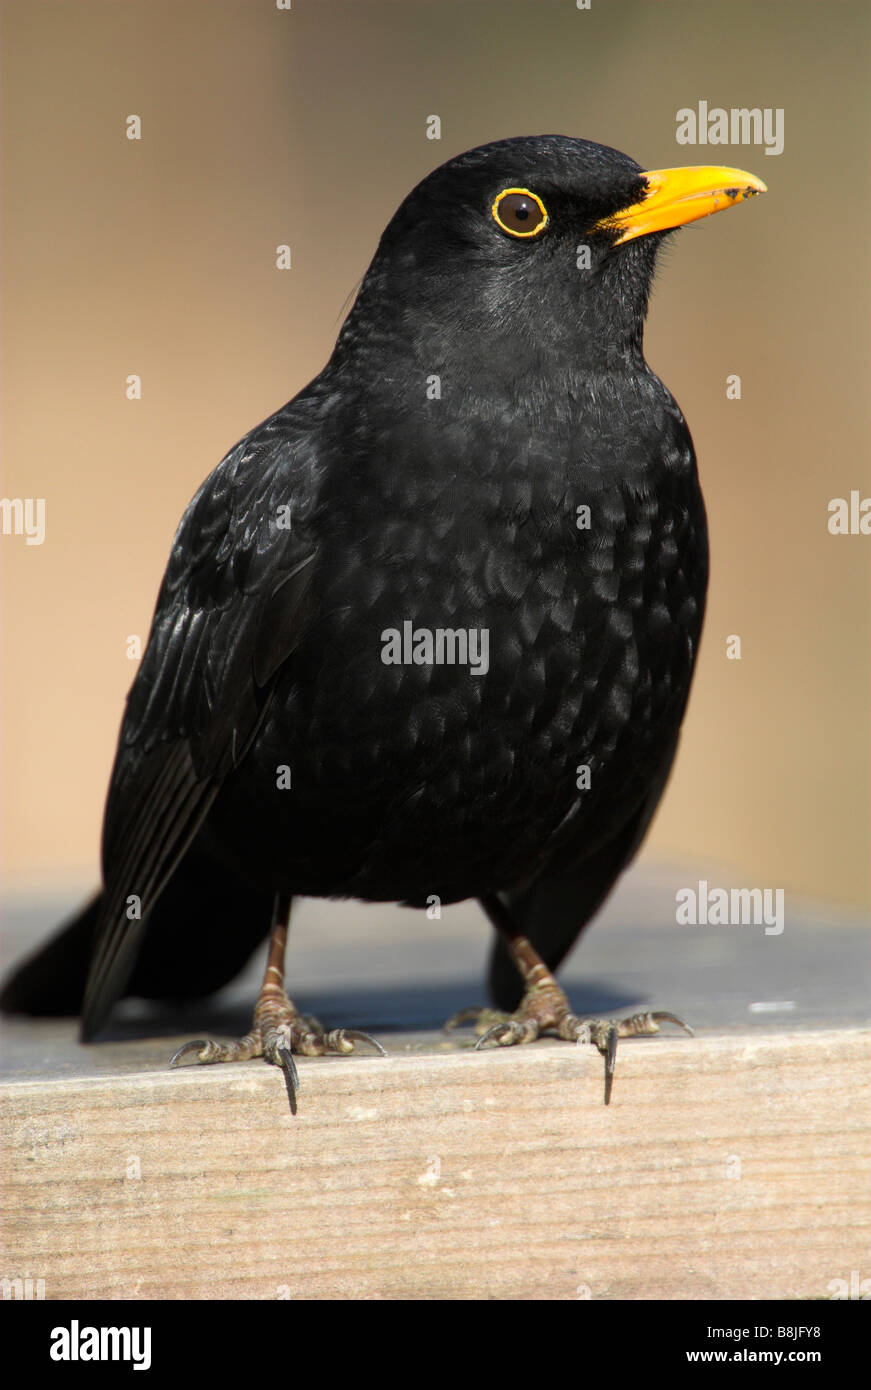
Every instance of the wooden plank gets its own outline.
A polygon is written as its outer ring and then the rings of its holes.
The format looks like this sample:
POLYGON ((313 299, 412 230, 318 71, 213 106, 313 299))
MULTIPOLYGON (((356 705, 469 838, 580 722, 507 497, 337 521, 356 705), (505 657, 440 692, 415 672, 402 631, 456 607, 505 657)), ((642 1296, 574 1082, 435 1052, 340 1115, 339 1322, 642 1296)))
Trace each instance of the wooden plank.
POLYGON ((290 1118, 279 1073, 260 1062, 166 1072, 166 1040, 152 1045, 154 1070, 66 1080, 6 1082, 3 1086, 2 1276, 44 1281, 45 1298, 130 1298, 828 1298, 833 1280, 870 1276, 871 1030, 844 1026, 833 1030, 639 1040, 622 1043, 613 1103, 602 1107, 602 1062, 592 1050, 552 1042, 473 1055, 466 1049, 391 1052, 391 1057, 303 1059, 300 1114, 290 1118))

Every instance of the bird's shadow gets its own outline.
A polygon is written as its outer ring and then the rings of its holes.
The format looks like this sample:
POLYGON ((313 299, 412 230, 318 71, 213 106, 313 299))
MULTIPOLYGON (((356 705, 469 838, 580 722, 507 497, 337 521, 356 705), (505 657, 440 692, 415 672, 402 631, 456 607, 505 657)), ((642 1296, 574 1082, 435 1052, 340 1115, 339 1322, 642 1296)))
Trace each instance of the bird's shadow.
MULTIPOLYGON (((375 987, 312 993, 294 992, 294 1001, 301 1012, 315 1015, 327 1028, 354 1027, 378 1035, 405 1032, 430 1032, 440 1030, 448 1018, 469 1007, 487 1003, 480 980, 462 979, 427 986, 375 987)), ((186 1033, 239 1038, 250 1030, 255 997, 253 993, 247 1001, 241 997, 158 1003, 129 999, 117 1008, 112 1024, 101 1033, 101 1041, 127 1042, 144 1037, 173 1036, 186 1033)), ((572 1008, 581 1016, 605 1017, 645 1002, 604 982, 585 980, 568 991, 572 1008)))

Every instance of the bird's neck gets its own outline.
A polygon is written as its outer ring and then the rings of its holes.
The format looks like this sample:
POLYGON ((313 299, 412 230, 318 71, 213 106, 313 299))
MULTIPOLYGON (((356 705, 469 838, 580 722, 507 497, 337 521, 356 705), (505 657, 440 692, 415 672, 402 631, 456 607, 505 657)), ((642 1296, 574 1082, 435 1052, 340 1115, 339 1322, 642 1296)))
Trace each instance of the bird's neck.
POLYGON ((558 386, 602 376, 629 375, 646 370, 643 355, 643 329, 648 293, 643 282, 628 295, 624 276, 611 264, 600 267, 588 285, 571 276, 555 277, 546 300, 534 288, 496 281, 480 285, 472 296, 464 275, 454 284, 448 271, 435 278, 418 277, 412 288, 391 285, 389 271, 371 267, 337 340, 331 365, 365 381, 376 371, 389 378, 426 383, 431 390, 451 384, 453 392, 469 382, 496 397, 514 399, 520 388, 537 397, 558 386))

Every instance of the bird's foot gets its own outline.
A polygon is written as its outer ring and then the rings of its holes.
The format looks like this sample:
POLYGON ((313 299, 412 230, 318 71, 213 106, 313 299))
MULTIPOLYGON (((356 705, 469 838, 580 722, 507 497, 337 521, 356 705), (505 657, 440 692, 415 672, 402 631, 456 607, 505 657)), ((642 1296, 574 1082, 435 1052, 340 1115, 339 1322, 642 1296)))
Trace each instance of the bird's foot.
POLYGON ((531 1042, 544 1035, 553 1035, 568 1041, 595 1046, 605 1059, 605 1085, 604 1104, 610 1104, 618 1038, 659 1034, 661 1023, 672 1022, 693 1036, 693 1030, 681 1019, 669 1012, 652 1012, 638 1013, 620 1020, 582 1019, 572 1013, 565 993, 550 980, 528 990, 515 1014, 507 1014, 488 1008, 471 1008, 453 1016, 445 1025, 446 1032, 463 1023, 474 1022, 477 1035, 476 1051, 492 1042, 502 1047, 531 1042))
POLYGON ((252 1029, 245 1037, 230 1044, 200 1039, 187 1043, 177 1050, 171 1059, 170 1066, 174 1067, 188 1054, 197 1052, 196 1062, 202 1064, 251 1060, 261 1056, 268 1062, 281 1068, 285 1081, 291 1113, 296 1114, 300 1081, 293 1054, 320 1056, 328 1053, 346 1055, 353 1052, 357 1042, 369 1043, 382 1055, 387 1055, 383 1047, 367 1033, 356 1029, 336 1029, 327 1031, 314 1016, 301 1014, 282 990, 282 998, 276 998, 274 989, 268 994, 261 995, 255 1009, 252 1029))

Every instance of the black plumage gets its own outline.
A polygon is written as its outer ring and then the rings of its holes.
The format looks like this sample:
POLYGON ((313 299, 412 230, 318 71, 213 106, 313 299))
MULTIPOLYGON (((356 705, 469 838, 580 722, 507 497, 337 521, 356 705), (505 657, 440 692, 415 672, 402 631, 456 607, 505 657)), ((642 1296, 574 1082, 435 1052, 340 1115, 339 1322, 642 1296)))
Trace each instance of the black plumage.
MULTIPOLYGON (((95 1036, 122 994, 182 998, 212 991, 234 975, 294 895, 341 896, 415 904, 482 898, 498 925, 504 912, 551 969, 564 957, 639 845, 669 774, 696 658, 709 569, 705 517, 690 434, 676 402, 642 358, 642 328, 661 230, 620 236, 620 210, 645 206, 653 177, 616 150, 560 136, 501 141, 449 161, 410 193, 388 226, 328 365, 307 388, 231 450, 193 497, 176 534, 144 657, 128 699, 105 810, 102 896, 5 986, 3 1007, 37 1012, 82 1009, 84 1039, 95 1036), (414 630, 461 629, 488 634, 487 670, 461 664, 385 664, 385 633, 411 622, 414 630)), ((524 992, 519 963, 503 930, 489 976, 495 1004, 513 1010, 524 992)))

